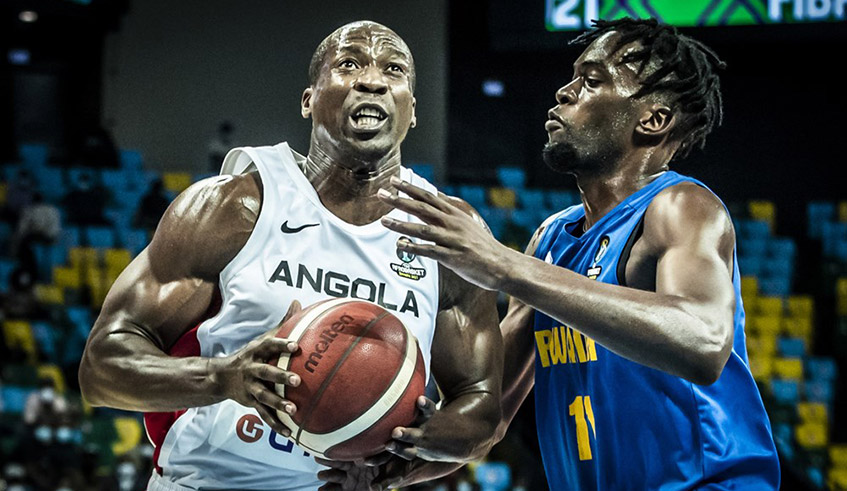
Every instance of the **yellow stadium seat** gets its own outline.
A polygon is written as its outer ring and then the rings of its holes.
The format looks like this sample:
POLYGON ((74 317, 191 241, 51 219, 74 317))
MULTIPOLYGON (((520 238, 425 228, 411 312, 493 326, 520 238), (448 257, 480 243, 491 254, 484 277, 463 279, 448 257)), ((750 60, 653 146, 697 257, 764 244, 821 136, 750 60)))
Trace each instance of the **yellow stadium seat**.
POLYGON ((803 423, 795 427, 795 435, 798 445, 807 449, 818 449, 826 447, 828 440, 828 426, 817 423, 803 423))
POLYGON ((165 188, 166 189, 175 193, 180 193, 192 184, 192 179, 191 174, 179 172, 167 172, 162 175, 162 181, 165 188))
POLYGON ((64 296, 64 292, 62 288, 54 285, 47 285, 37 284, 35 287, 35 295, 38 301, 43 304, 56 305, 65 305, 64 296))
POLYGON ((841 468, 847 470, 847 444, 835 444, 829 446, 829 456, 833 467, 837 468, 841 468))
POLYGON ((827 489, 835 491, 840 491, 847 490, 847 468, 831 468, 828 475, 827 485, 827 489))
POLYGON ((758 282, 758 278, 754 276, 742 276, 741 281, 741 292, 743 297, 756 297, 759 291, 758 282))
POLYGON ((91 296, 92 307, 98 308, 102 306, 104 300, 109 288, 104 271, 100 269, 92 269, 88 271, 86 279, 86 285, 89 289, 91 296))
POLYGON ((53 270, 53 284, 61 288, 71 288, 78 289, 81 284, 80 271, 78 268, 61 266, 56 266, 53 270))
POLYGON ((747 325, 751 331, 757 334, 762 335, 777 336, 780 332, 782 318, 775 316, 752 316, 749 320, 747 325))
POLYGON ((32 331, 31 325, 28 321, 18 320, 8 320, 3 322, 3 333, 6 346, 10 348, 18 348, 22 351, 27 354, 28 363, 34 363, 37 359, 37 352, 36 345, 32 331))
POLYGON ((66 390, 66 385, 64 377, 60 368, 56 365, 48 364, 50 365, 42 365, 38 366, 37 371, 39 378, 51 378, 53 381, 55 390, 63 394, 66 390))
POLYGON ((2 206, 6 204, 7 198, 7 185, 4 181, 3 183, 0 183, 0 206, 2 206))
POLYGON ((802 338, 806 341, 810 348, 811 340, 814 326, 811 318, 803 317, 787 317, 782 320, 782 329, 790 337, 802 338))
POLYGON ((797 414, 801 423, 812 423, 829 424, 827 406, 821 403, 803 402, 799 402, 797 405, 797 414))
POLYGON ((116 271, 119 273, 128 266, 131 261, 131 252, 127 249, 107 249, 104 254, 104 260, 105 266, 108 272, 116 271))
POLYGON ((766 355, 757 355, 755 356, 749 356, 749 364, 751 372, 755 380, 761 382, 765 382, 771 378, 773 371, 773 358, 766 355))
POLYGON ((779 297, 762 296, 757 299, 756 305, 758 314, 763 315, 776 316, 781 317, 784 312, 784 304, 783 299, 779 297))
POLYGON ((114 420, 115 427, 117 434, 117 440, 112 444, 112 448, 114 455, 119 456, 125 454, 138 446, 141 441, 142 433, 142 429, 140 424, 137 419, 130 417, 119 417, 114 420))
POLYGON ((784 379, 797 380, 803 380, 803 364, 801 358, 774 358, 774 373, 775 375, 784 379))
POLYGON ((516 206, 516 194, 512 189, 504 188, 490 188, 488 193, 490 201, 494 207, 509 209, 514 209, 516 206))
POLYGON ((770 201, 762 200, 753 200, 748 203, 748 208, 751 218, 758 220, 762 220, 767 222, 772 233, 775 229, 776 211, 774 203, 770 201))
POLYGON ((788 315, 795 317, 803 317, 814 318, 814 299, 812 296, 804 295, 791 295, 786 302, 788 315))
POLYGON ((847 277, 842 277, 837 279, 836 288, 836 307, 837 315, 842 316, 847 316, 847 277))
POLYGON ((99 254, 97 249, 88 247, 76 247, 69 250, 69 259, 72 267, 83 271, 88 268, 93 267, 97 267, 99 264, 99 254))
POLYGON ((840 201, 838 204, 838 220, 841 222, 847 222, 847 201, 840 201))
POLYGON ((765 355, 763 356, 773 357, 777 350, 777 336, 770 334, 760 334, 758 335, 752 335, 747 337, 747 342, 748 354, 765 355))

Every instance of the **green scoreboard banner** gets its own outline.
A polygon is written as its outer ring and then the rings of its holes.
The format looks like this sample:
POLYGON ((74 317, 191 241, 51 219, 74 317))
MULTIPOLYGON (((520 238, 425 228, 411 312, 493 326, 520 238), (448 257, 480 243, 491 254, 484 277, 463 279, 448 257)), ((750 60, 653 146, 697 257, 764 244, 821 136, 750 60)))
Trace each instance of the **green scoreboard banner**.
POLYGON ((664 23, 683 27, 769 24, 844 21, 847 14, 847 0, 546 0, 546 26, 549 31, 583 30, 588 28, 592 19, 614 20, 621 17, 644 18, 655 18, 664 23))

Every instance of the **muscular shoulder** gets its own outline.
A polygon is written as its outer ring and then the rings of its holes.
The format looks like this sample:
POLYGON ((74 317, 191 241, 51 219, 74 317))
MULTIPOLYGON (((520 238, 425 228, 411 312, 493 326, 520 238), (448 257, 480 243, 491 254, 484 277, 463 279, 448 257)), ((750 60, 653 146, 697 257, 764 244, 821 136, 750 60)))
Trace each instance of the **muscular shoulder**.
POLYGON ((731 220, 724 206, 712 192, 694 183, 685 182, 670 187, 662 191, 653 199, 646 212, 644 222, 644 237, 653 245, 659 248, 666 248, 676 244, 699 241, 706 246, 717 246, 724 253, 731 253, 735 238, 731 220))
POLYGON ((262 195, 261 181, 256 173, 237 176, 219 176, 206 179, 192 185, 179 195, 168 208, 161 220, 150 245, 151 264, 157 274, 189 276, 205 279, 214 279, 242 248, 251 234, 259 215, 262 195))

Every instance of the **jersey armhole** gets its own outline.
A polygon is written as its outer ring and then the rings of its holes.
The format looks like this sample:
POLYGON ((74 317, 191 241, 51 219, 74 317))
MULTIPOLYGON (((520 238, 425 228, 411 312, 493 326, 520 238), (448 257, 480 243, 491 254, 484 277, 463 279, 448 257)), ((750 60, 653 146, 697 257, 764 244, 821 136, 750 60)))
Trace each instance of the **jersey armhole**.
POLYGON ((630 235, 622 251, 617 265, 616 274, 618 284, 625 287, 627 286, 625 274, 626 274, 626 267, 633 247, 635 243, 643 234, 644 221, 646 212, 639 220, 630 235))

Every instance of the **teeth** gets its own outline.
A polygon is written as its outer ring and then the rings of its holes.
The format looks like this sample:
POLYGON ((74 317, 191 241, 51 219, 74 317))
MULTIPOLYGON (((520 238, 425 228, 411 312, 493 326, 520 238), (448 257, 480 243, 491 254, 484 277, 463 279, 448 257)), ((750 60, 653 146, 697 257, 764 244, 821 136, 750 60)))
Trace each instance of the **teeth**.
POLYGON ((358 127, 372 127, 378 125, 380 121, 377 117, 369 116, 362 116, 357 119, 358 127))
POLYGON ((362 108, 354 115, 357 117, 374 117, 380 119, 383 117, 380 111, 374 108, 362 108))

